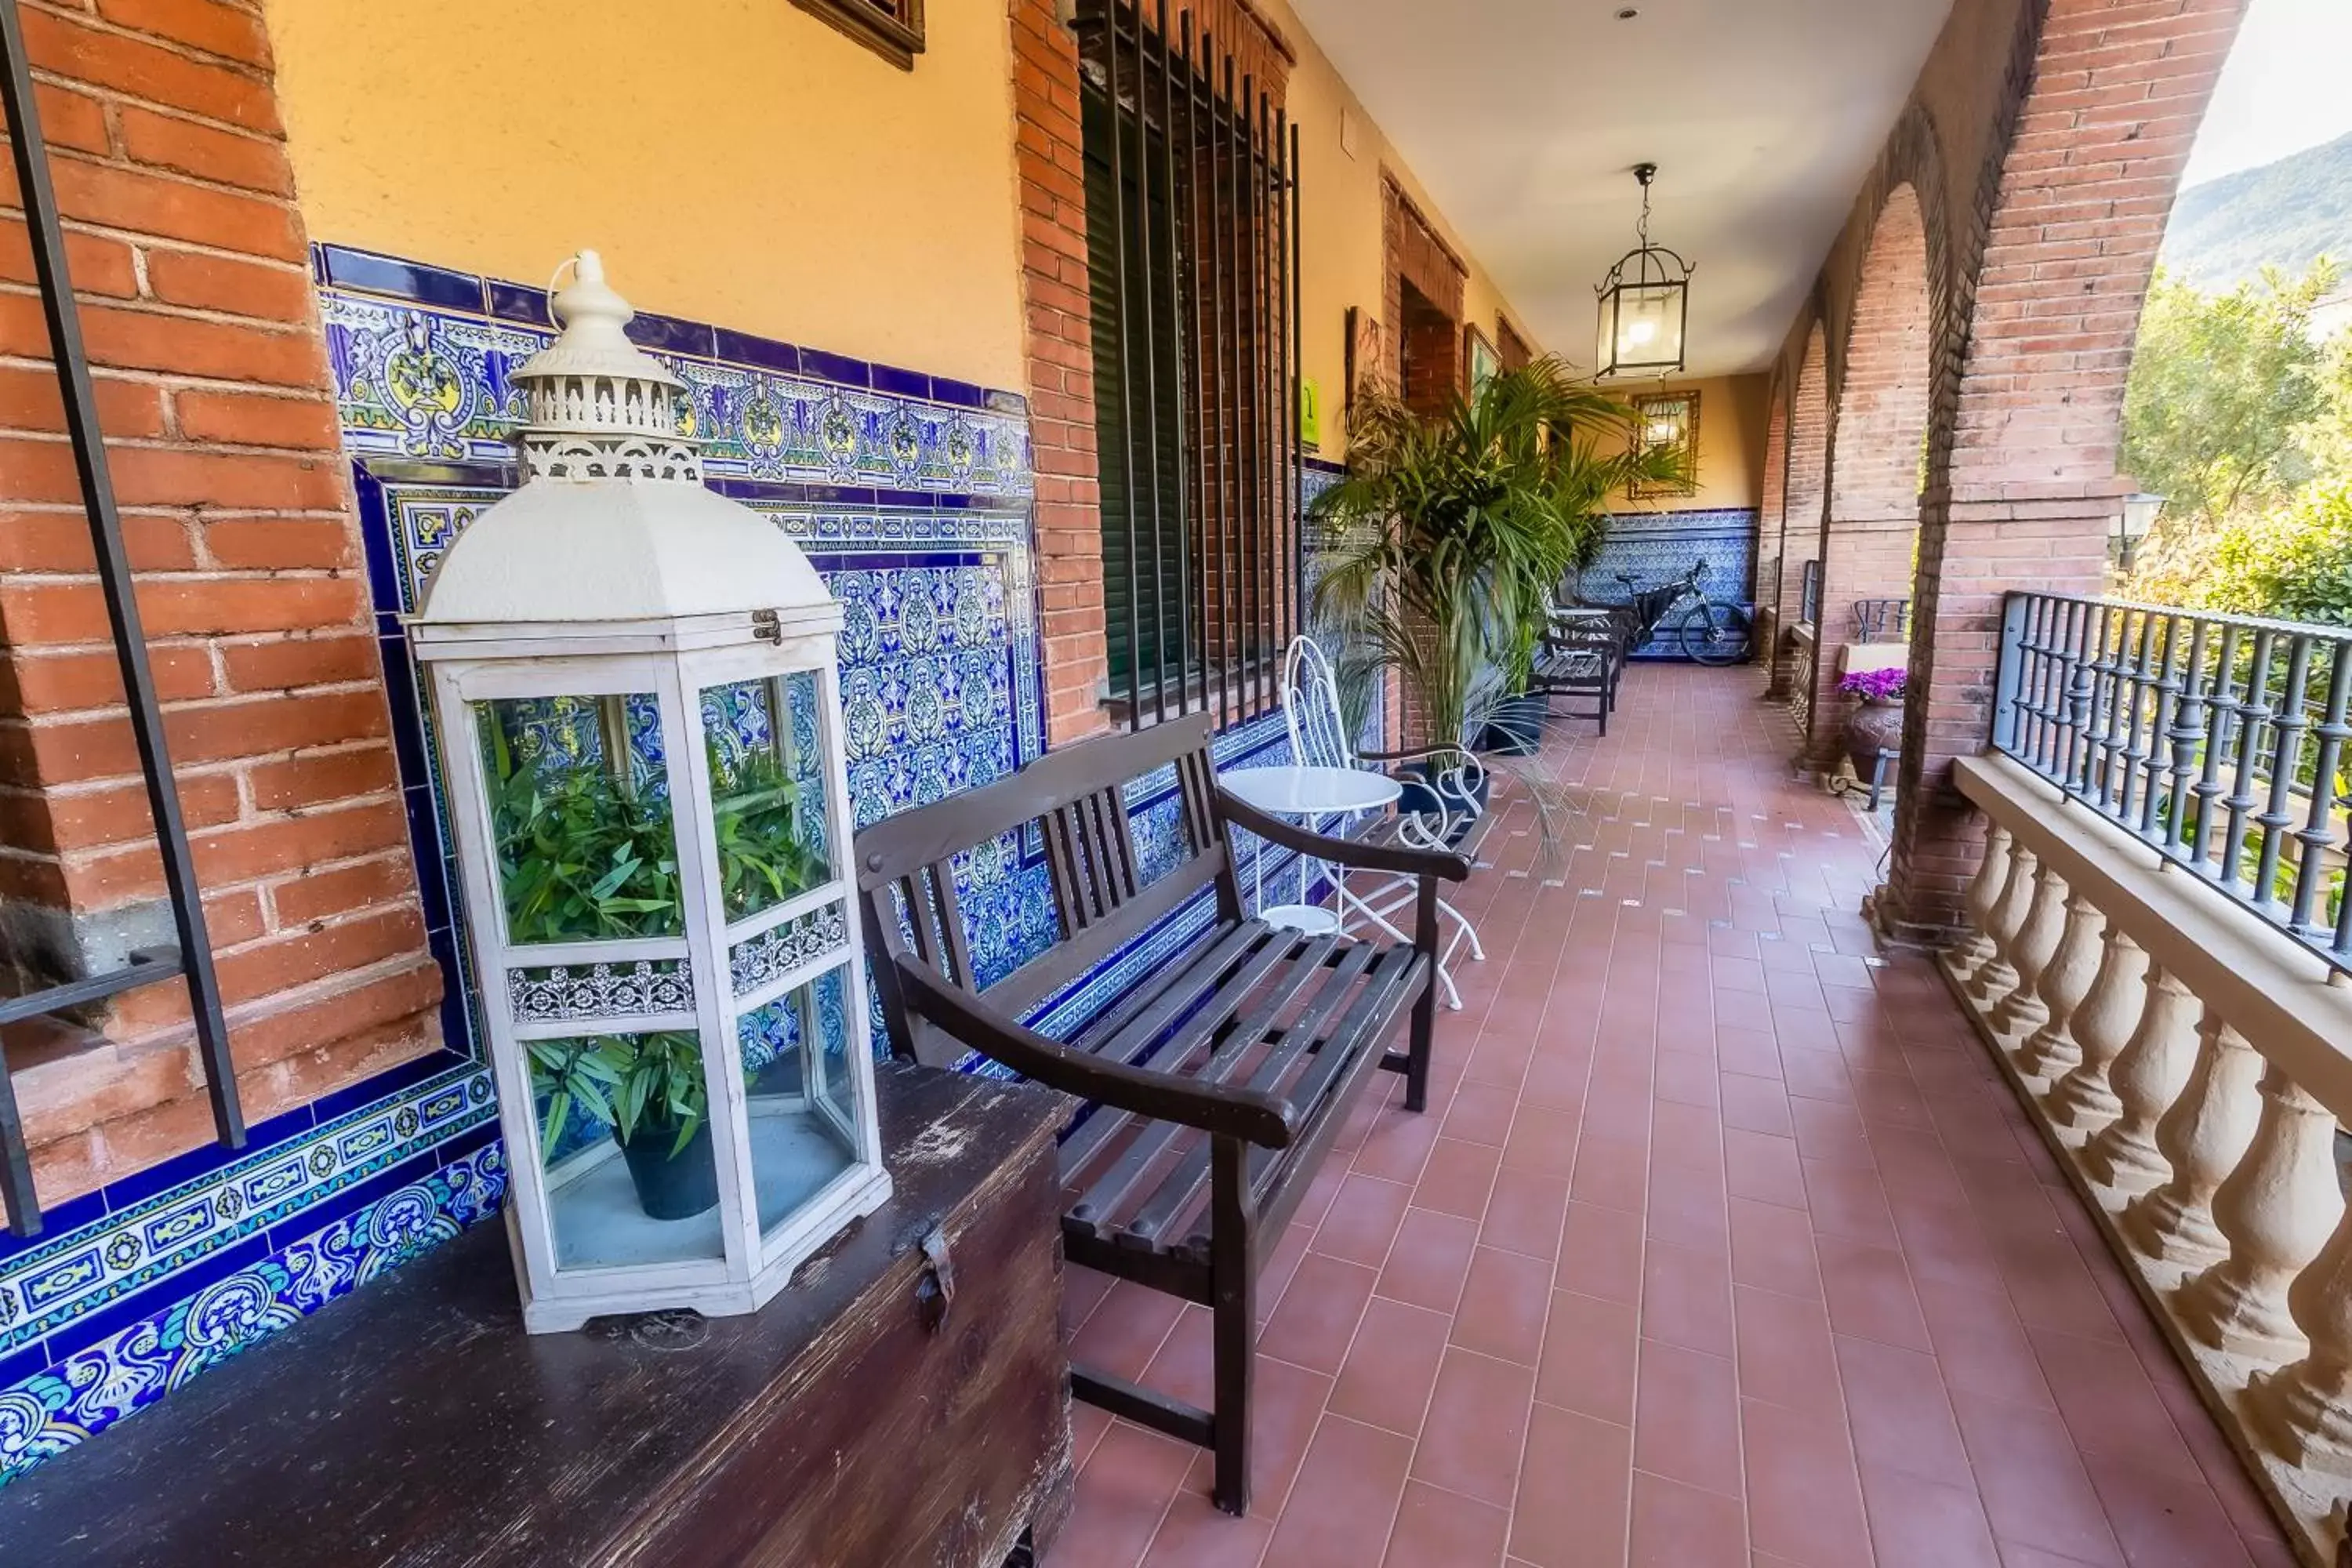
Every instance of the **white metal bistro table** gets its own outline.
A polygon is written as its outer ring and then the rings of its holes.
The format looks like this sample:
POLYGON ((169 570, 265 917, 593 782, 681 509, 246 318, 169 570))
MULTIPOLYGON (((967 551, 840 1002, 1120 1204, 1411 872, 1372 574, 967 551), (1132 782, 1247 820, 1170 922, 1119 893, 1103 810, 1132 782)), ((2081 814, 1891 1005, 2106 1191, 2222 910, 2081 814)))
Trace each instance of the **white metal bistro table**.
MULTIPOLYGON (((1217 775, 1220 784, 1244 802, 1272 815, 1305 818, 1309 825, 1318 817, 1353 815, 1385 808, 1402 796, 1402 785, 1385 774, 1347 767, 1280 764, 1265 767, 1224 771, 1217 775)), ((1264 907, 1263 849, 1254 862, 1254 892, 1261 919, 1270 925, 1321 935, 1341 929, 1339 910, 1303 903, 1264 907)), ((1301 892, 1306 890, 1306 873, 1302 871, 1301 892)))

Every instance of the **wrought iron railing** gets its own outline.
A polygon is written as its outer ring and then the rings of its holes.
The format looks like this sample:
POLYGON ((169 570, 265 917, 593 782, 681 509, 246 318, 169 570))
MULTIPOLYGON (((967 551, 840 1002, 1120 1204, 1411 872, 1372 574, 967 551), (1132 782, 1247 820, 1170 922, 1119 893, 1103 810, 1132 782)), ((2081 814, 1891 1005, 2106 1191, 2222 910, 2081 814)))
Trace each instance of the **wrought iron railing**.
POLYGON ((2006 596, 1991 745, 2061 787, 2067 796, 2116 823, 2343 971, 2352 973, 2352 900, 2346 897, 2347 806, 2351 806, 2352 631, 2024 592, 2006 596))
POLYGON ((1822 563, 1817 558, 1804 562, 1801 569, 1799 621, 1806 625, 1818 625, 1822 583, 1822 563))
POLYGON ((1872 598, 1857 600, 1853 608, 1855 641, 1863 643, 1906 642, 1910 639, 1912 602, 1908 597, 1872 598))

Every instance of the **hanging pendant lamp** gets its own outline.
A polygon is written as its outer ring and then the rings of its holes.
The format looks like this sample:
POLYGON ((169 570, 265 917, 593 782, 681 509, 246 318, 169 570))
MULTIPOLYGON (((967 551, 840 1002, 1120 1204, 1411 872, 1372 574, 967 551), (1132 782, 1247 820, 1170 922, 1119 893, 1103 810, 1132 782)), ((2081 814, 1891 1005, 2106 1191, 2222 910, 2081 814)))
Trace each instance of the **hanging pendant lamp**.
POLYGON ((1642 210, 1637 225, 1638 247, 1622 256, 1599 288, 1598 376, 1665 375, 1678 374, 1685 369, 1688 279, 1695 268, 1674 250, 1649 241, 1650 187, 1658 172, 1655 163, 1643 163, 1633 170, 1642 190, 1642 210))

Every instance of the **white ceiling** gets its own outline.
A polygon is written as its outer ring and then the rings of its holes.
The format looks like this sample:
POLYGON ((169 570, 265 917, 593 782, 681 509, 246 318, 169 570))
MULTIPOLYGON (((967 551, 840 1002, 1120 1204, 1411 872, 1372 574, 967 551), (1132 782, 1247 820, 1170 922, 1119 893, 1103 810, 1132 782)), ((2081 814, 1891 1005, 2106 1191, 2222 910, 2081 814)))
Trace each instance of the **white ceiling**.
POLYGON ((1633 164, 1657 163, 1652 237, 1692 259, 1690 371, 1714 375, 1764 368, 1780 344, 1950 9, 1951 0, 1291 0, 1301 19, 1542 343, 1590 368, 1595 328, 1594 286, 1633 241, 1639 202, 1633 164), (1615 14, 1630 3, 1640 15, 1622 22, 1615 14))

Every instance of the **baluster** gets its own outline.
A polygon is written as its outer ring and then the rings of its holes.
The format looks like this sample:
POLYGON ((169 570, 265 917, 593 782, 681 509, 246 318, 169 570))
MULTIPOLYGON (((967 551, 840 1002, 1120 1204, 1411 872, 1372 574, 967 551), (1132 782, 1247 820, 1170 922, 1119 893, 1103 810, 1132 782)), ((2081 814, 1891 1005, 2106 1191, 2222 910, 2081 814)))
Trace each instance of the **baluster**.
POLYGON ((2252 1435, 2264 1447, 2295 1465, 2333 1476, 2352 1478, 2352 1210, 2346 1210, 2316 1259, 2298 1276, 2289 1292, 2291 1313, 2308 1342, 2308 1353, 2288 1367, 2254 1373, 2241 1403, 2252 1435))
POLYGON ((2159 700, 2160 667, 2157 664, 2158 616, 2142 611, 2139 616, 2138 648, 2133 659, 2129 681, 2130 697, 2124 727, 2124 749, 2119 763, 2119 787, 2115 812, 2116 819, 2132 827, 2136 814, 2145 816, 2147 776, 2147 763, 2152 750, 2147 724, 2159 700))
POLYGON ((2023 927, 2036 878, 2037 858, 2030 848, 2013 838, 2009 869, 1995 904, 1988 931, 1994 946, 1991 955, 1970 976, 1966 986, 1967 995, 1982 1009, 1988 1011, 2018 986, 2020 977, 2011 960, 2017 937, 2023 927))
POLYGON ((2042 700, 2049 718, 2046 750, 2040 760, 2041 771, 2060 784, 2062 790, 2068 787, 2074 716, 2071 697, 2078 623, 2087 613, 2087 607, 2070 600, 2057 606, 2057 631, 2047 662, 2048 672, 2042 700))
POLYGON ((2080 1053, 2080 1063, 2054 1082, 2044 1104, 2054 1125, 2084 1134, 2104 1126, 2121 1114, 2122 1104, 2111 1082, 2111 1070, 2131 1042, 2147 1000, 2148 954, 2126 932, 2112 924, 2106 930, 2099 969, 2087 993, 2074 1011, 2070 1025, 2080 1053))
POLYGON ((2194 1058, 2202 1003, 2168 972, 2150 963, 2145 983, 2146 999, 2130 1040, 2109 1071, 2109 1081, 2120 1109, 2117 1119, 2092 1138, 2084 1150, 2082 1166, 2094 1182, 2124 1194, 2144 1193, 2168 1179, 2172 1168, 2156 1141, 2160 1120, 2181 1095, 2194 1058))
POLYGON ((2315 940, 2326 933, 2315 919, 2326 868, 2325 860, 2330 839, 2330 825, 2336 803, 2333 783, 2345 740, 2352 735, 2352 726, 2347 723, 2347 706, 2352 706, 2352 646, 2331 644, 2328 693, 2321 722, 2314 730, 2316 745, 2309 812, 2304 826, 2294 835, 2300 847, 2290 923, 2297 932, 2315 940))
POLYGON ((1995 945, 1990 933, 1992 914, 2010 871, 2011 837, 2007 829, 1996 823, 1989 825, 1981 860, 1963 899, 1968 920, 1968 933, 1946 956, 1947 968, 1955 979, 1965 981, 1995 954, 1995 945))
POLYGON ((2278 908, 2277 882, 2287 830, 2294 824, 2290 797, 2300 752, 2300 733, 2311 725, 2305 710, 2312 638, 2298 636, 2292 640, 2285 689, 2270 721, 2269 793, 2264 810, 2252 819, 2262 835, 2252 899, 2254 910, 2269 919, 2278 908))
POLYGON ((2143 839, 2160 846, 2167 841, 2168 818, 2163 813, 2170 797, 2161 785, 2167 773, 2167 747, 2176 719, 2183 686, 2175 670, 2179 618, 2168 616, 2163 618, 2162 641, 2153 689, 2155 700, 2145 741, 2136 749, 2145 760, 2138 833, 2143 839))
POLYGON ((2209 1012, 2200 1028, 2198 1052, 2184 1092, 2157 1124, 2156 1142, 2173 1173, 2165 1183, 2134 1200, 2120 1217, 2120 1228, 2136 1247, 2149 1257, 2199 1268, 2220 1260, 2227 1255, 2227 1241, 2214 1222, 2210 1207, 2216 1192, 2243 1155, 2252 1137, 2260 1104, 2254 1088, 2263 1063, 2235 1028, 2209 1012))
POLYGON ((2224 625, 2216 669, 2205 700, 2206 743, 2199 783, 2192 788, 2196 798, 2190 863, 2200 875, 2211 875, 2209 855, 2216 804, 2228 789, 2220 773, 2231 740, 2228 721, 2240 710, 2233 693, 2239 627, 2224 625))
POLYGON ((2344 1206, 2333 1157, 2335 1119, 2326 1109, 2273 1063, 2261 1076, 2261 1111, 2248 1151, 2213 1195, 2212 1216, 2230 1247, 2229 1257, 2182 1285, 2173 1297, 2178 1319, 2200 1341, 2237 1354, 2279 1362, 2302 1353, 2308 1347, 2290 1309, 2289 1288, 2322 1248, 2344 1206))
POLYGON ((2101 655, 2106 634, 2107 611, 2105 605, 2083 605, 2067 658, 2063 698, 2067 710, 2067 749, 2062 762, 2061 785, 2067 793, 2088 797, 2093 760, 2097 747, 2095 694, 2101 655))
POLYGON ((2047 860, 2039 861, 2031 906, 2010 956, 2019 978, 2017 985, 1996 1005, 1987 1023, 2003 1040, 2022 1040, 2047 1020, 2050 1011, 2038 992, 2042 973, 2054 955, 2063 933, 2068 890, 2063 878, 2047 860))
POLYGON ((2250 816, 2255 802, 2254 789, 2261 737, 2272 714, 2268 700, 2273 634, 2264 629, 2254 634, 2247 689, 2234 709, 2238 723, 2232 736, 2236 754, 2232 786, 2223 804, 2227 814, 2219 879, 2225 889, 2236 893, 2250 816))
POLYGON ((2191 807, 2194 791, 2191 782, 2197 771, 2205 734, 2204 721, 2209 704, 2204 679, 2204 666, 2208 625, 2200 620, 2193 622, 2189 650, 2183 668, 2181 692, 2174 705, 2174 720, 2170 730, 2172 785, 2163 847, 2172 858, 2190 858, 2186 849, 2192 837, 2191 807))
POLYGON ((2047 1016, 2021 1047, 2016 1058, 2017 1070, 2029 1079, 2052 1079, 2071 1069, 2082 1058, 2071 1027, 2074 1014, 2087 994, 2097 972, 2107 917, 2084 894, 2076 891, 2067 900, 2063 932, 2051 958, 2040 973, 2036 989, 2047 1016))

